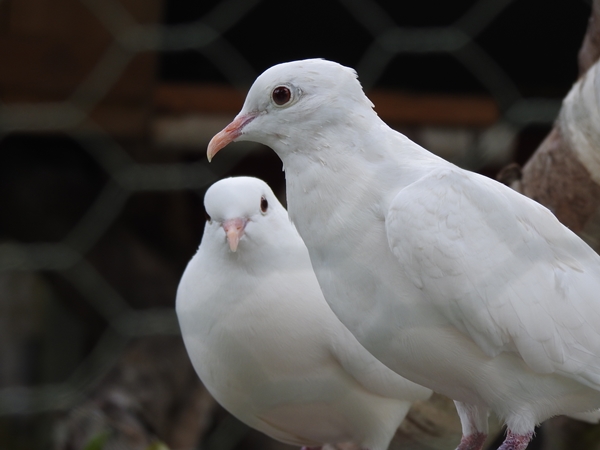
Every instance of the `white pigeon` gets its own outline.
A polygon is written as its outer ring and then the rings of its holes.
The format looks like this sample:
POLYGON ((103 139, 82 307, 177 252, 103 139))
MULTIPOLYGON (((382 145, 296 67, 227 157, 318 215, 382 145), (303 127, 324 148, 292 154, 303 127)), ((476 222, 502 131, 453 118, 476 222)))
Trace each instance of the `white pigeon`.
POLYGON ((255 141, 271 147, 280 156, 285 166, 289 214, 308 248, 312 263, 327 302, 345 325, 371 353, 402 376, 455 399, 464 434, 458 450, 479 450, 487 433, 487 412, 492 409, 508 426, 507 436, 501 450, 523 450, 528 444, 536 424, 552 416, 600 409, 600 257, 544 207, 494 180, 459 168, 437 157, 386 125, 375 113, 353 70, 330 61, 313 59, 276 65, 263 73, 253 84, 241 111, 232 123, 212 139, 207 152, 209 159, 230 141, 255 141))
POLYGON ((414 400, 426 400, 431 394, 430 390, 404 379, 385 366, 364 349, 335 315, 324 299, 313 271, 307 250, 284 209, 266 183, 256 178, 237 177, 222 180, 211 186, 205 195, 205 208, 209 217, 199 249, 186 268, 177 291, 176 309, 185 345, 196 371, 208 390, 221 405, 244 423, 280 441, 294 445, 314 447, 329 443, 354 442, 364 449, 385 450, 414 400))

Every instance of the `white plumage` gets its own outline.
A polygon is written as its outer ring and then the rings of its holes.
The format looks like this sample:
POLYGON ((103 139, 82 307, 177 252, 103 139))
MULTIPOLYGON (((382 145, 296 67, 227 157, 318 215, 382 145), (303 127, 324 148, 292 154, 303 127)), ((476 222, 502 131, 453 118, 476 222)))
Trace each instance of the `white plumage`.
POLYGON ((555 414, 571 414, 600 408, 600 257, 542 206, 495 181, 461 169, 437 157, 387 126, 374 112, 352 70, 327 60, 304 60, 274 66, 257 78, 238 117, 209 143, 208 158, 232 140, 252 140, 272 147, 285 164, 289 212, 309 250, 311 261, 326 299, 336 314, 369 351, 397 373, 455 399, 464 428, 459 450, 480 449, 487 430, 487 415, 490 408, 508 424, 508 436, 501 449, 524 450, 536 424, 555 414))
POLYGON ((278 440, 291 444, 314 447, 329 443, 353 442, 371 450, 385 450, 413 401, 429 398, 431 391, 404 379, 386 367, 366 351, 336 317, 324 300, 311 266, 307 250, 284 209, 267 185, 256 178, 238 177, 221 180, 210 187, 205 196, 206 210, 211 219, 207 222, 200 247, 186 268, 178 288, 176 308, 186 348, 199 377, 216 400, 240 420, 278 440))

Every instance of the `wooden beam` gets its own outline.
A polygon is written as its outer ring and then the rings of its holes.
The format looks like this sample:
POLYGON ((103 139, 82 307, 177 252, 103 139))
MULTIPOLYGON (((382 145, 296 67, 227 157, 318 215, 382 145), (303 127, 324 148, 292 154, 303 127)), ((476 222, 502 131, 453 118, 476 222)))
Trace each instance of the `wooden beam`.
POLYGON ((388 90, 372 90, 367 94, 375 105, 375 109, 382 119, 387 122, 397 124, 488 127, 498 120, 500 115, 497 105, 491 97, 467 95, 461 96, 457 95, 411 94, 388 90))
MULTIPOLYGON (((499 119, 499 110, 492 97, 478 96, 441 95, 429 94, 409 94, 398 91, 374 89, 367 94, 373 102, 376 110, 382 119, 388 123, 414 125, 468 126, 481 127, 490 126, 499 119)), ((199 113, 206 114, 223 114, 236 115, 243 103, 245 94, 226 85, 210 84, 174 84, 162 83, 156 88, 154 98, 155 109, 162 114, 170 114, 179 115, 199 113)))
POLYGON ((164 83, 158 85, 155 91, 154 98, 155 109, 160 113, 169 114, 184 114, 203 113, 226 114, 235 115, 241 109, 246 94, 226 85, 216 84, 172 84, 164 83))

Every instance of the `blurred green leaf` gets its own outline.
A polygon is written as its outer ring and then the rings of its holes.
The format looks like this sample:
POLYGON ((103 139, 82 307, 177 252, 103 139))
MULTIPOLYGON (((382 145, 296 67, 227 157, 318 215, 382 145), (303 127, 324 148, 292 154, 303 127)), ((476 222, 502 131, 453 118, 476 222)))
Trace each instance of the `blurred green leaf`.
POLYGON ((170 450, 169 448, 164 442, 160 441, 155 441, 145 450, 170 450))
POLYGON ((89 440, 83 450, 103 450, 104 447, 109 437, 109 432, 106 431, 99 433, 94 436, 89 440))

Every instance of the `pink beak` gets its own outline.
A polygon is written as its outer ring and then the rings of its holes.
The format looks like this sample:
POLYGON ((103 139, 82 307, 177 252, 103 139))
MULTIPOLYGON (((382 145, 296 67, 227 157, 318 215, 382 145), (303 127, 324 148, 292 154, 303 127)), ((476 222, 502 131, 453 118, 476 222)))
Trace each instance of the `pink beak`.
POLYGON ((207 160, 210 162, 216 153, 230 143, 236 140, 242 133, 243 128, 249 123, 257 117, 258 113, 254 112, 243 115, 239 115, 225 128, 214 136, 209 143, 207 151, 207 160))
POLYGON ((247 223, 247 219, 237 218, 229 219, 224 221, 222 225, 225 231, 227 240, 231 251, 236 252, 240 240, 244 233, 244 230, 247 223))

